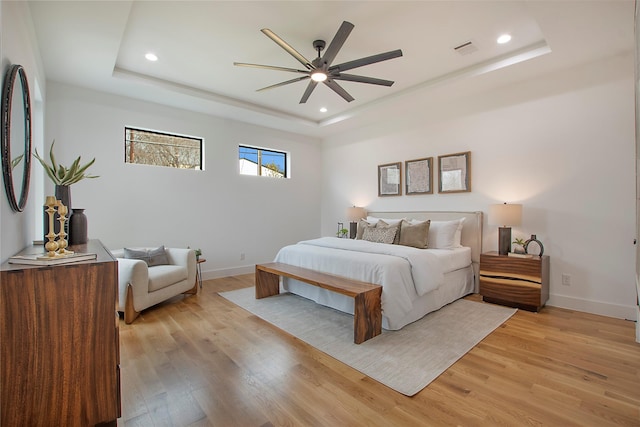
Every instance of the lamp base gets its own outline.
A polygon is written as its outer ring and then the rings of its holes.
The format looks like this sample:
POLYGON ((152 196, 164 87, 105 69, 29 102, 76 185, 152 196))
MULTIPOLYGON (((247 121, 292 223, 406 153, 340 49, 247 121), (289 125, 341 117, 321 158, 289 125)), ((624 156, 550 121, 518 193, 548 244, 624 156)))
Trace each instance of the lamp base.
POLYGON ((357 222, 350 222, 350 239, 355 239, 357 234, 357 222))
POLYGON ((500 255, 506 255, 510 252, 511 242, 511 227, 499 227, 499 249, 498 251, 500 255))

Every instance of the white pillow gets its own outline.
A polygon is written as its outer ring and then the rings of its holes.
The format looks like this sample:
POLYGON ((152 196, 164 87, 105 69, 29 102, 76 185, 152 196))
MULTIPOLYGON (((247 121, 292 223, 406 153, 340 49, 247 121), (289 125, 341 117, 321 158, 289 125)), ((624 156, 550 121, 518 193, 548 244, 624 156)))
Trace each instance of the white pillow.
MULTIPOLYGON (((451 249, 461 247, 461 232, 465 218, 460 218, 460 219, 448 221, 431 221, 428 238, 428 249, 451 249)), ((412 220, 411 224, 417 224, 425 221, 423 221, 412 220)))

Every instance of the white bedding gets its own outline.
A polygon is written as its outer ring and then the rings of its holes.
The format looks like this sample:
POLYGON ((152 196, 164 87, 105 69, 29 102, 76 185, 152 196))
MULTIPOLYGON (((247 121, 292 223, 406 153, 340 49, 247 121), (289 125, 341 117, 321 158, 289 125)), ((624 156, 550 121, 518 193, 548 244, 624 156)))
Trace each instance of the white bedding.
MULTIPOLYGON (((445 274, 454 271, 469 267, 471 263, 471 252, 469 248, 446 249, 418 249, 410 247, 331 237, 318 238, 282 248, 276 256, 275 261, 382 285, 383 328, 398 329, 404 325, 399 320, 407 319, 408 313, 415 311, 414 302, 435 291, 443 285, 445 274)), ((334 295, 327 296, 326 291, 318 288, 312 289, 306 287, 303 296, 347 312, 344 307, 327 303, 334 295)), ((286 290, 297 293, 299 282, 295 282, 296 286, 289 286, 289 279, 282 281, 286 290)))

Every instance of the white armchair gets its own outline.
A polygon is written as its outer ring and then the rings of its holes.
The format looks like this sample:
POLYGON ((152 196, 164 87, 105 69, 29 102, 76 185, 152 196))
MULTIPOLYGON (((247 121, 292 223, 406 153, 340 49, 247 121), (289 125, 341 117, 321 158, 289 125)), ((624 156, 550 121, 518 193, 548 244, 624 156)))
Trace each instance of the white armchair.
MULTIPOLYGON (((118 262, 118 280, 119 284, 118 305, 118 311, 123 312, 125 323, 129 324, 134 321, 142 310, 182 293, 187 294, 197 294, 196 267, 196 257, 193 249, 171 248, 165 248, 168 264, 148 266, 147 262, 142 259, 132 259, 126 258, 124 249, 111 250, 118 262)), ((147 251, 152 248, 136 248, 136 251, 147 251)))

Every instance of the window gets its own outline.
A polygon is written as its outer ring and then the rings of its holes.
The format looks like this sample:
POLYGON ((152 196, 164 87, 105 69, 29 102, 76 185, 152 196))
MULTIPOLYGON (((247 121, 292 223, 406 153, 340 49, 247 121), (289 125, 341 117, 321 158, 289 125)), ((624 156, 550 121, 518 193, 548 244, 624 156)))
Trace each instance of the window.
POLYGON ((275 177, 276 178, 288 178, 287 167, 287 154, 283 152, 241 145, 239 148, 239 166, 240 174, 247 175, 275 177))
POLYGON ((131 163, 161 166, 183 169, 189 169, 202 170, 202 159, 203 139, 201 138, 183 136, 153 131, 143 130, 125 127, 125 163, 131 163))

